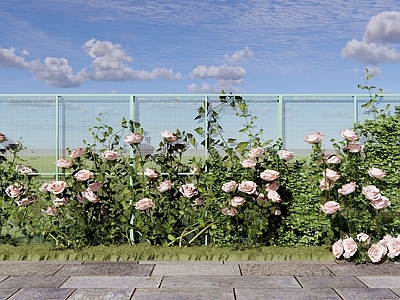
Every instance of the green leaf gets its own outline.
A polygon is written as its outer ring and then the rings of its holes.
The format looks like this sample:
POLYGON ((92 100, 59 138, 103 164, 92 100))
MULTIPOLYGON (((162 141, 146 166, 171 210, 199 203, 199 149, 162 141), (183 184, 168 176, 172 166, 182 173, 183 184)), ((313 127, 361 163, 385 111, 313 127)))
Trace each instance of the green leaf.
POLYGON ((202 127, 199 127, 194 129, 198 134, 203 135, 204 133, 204 131, 202 127))
POLYGON ((204 227, 205 226, 205 222, 203 218, 197 218, 197 222, 198 222, 200 226, 204 227))
POLYGON ((168 233, 167 238, 172 241, 176 241, 176 239, 173 235, 169 234, 168 233))
POLYGON ((229 138, 227 141, 228 144, 234 143, 236 140, 237 139, 229 138))
POLYGON ((236 147, 235 149, 239 152, 243 152, 249 144, 249 142, 240 142, 236 147))

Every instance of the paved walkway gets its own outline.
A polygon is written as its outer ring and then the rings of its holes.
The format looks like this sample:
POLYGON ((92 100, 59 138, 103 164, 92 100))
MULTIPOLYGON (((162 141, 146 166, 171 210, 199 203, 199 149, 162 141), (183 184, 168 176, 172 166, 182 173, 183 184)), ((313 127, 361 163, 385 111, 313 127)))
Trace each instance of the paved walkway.
POLYGON ((238 262, 180 262, 176 261, 168 262, 141 261, 123 262, 97 262, 83 261, 56 262, 0 261, 0 299, 41 299, 69 299, 110 299, 114 300, 125 299, 165 300, 172 299, 216 300, 289 299, 355 299, 359 300, 370 299, 400 299, 400 264, 386 263, 379 265, 355 265, 350 263, 322 262, 252 262, 248 261, 238 262))

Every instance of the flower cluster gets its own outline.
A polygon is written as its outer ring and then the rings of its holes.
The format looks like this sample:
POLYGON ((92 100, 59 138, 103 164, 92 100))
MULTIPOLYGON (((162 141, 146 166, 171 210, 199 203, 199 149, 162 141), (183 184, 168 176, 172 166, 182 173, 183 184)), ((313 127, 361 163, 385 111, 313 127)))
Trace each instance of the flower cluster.
MULTIPOLYGON (((362 187, 362 192, 369 201, 369 203, 376 209, 383 209, 390 205, 390 200, 386 197, 381 195, 379 189, 372 185, 362 187)), ((320 182, 319 187, 322 191, 329 191, 333 189, 336 183, 341 177, 340 173, 327 167, 323 173, 323 177, 320 182)), ((352 181, 344 184, 336 191, 343 196, 347 196, 355 192, 358 187, 356 182, 352 181)), ((320 207, 322 211, 328 214, 332 214, 340 210, 340 204, 337 202, 332 200, 325 203, 320 207)), ((349 144, 354 142, 360 138, 357 133, 348 129, 343 129, 340 134, 349 144)), ((368 175, 372 178, 382 180, 385 176, 385 172, 379 168, 371 167, 368 171, 368 175)), ((323 158, 324 162, 328 165, 334 164, 338 164, 342 161, 339 156, 335 154, 325 154, 323 158)), ((318 132, 314 134, 309 134, 306 138, 307 142, 313 141, 314 144, 321 143, 323 135, 318 132)), ((363 149, 361 145, 359 149, 363 149)), ((352 153, 355 151, 350 151, 348 152, 352 153)))
MULTIPOLYGON (((320 210, 327 215, 332 215, 339 213, 337 220, 345 219, 348 224, 348 230, 352 229, 353 216, 353 213, 359 213, 368 212, 368 214, 376 215, 378 211, 382 210, 390 206, 390 200, 381 194, 380 190, 374 185, 364 183, 374 181, 382 181, 386 175, 385 171, 376 167, 371 167, 362 173, 357 168, 361 158, 356 154, 362 151, 364 147, 357 142, 359 135, 355 132, 348 129, 344 129, 340 133, 344 140, 342 151, 335 154, 324 154, 322 159, 324 164, 328 166, 322 173, 323 177, 319 185, 320 190, 326 192, 327 201, 320 206, 320 210), (343 167, 343 171, 350 170, 358 170, 353 179, 359 179, 360 183, 355 181, 345 182, 350 178, 348 172, 344 179, 338 170, 342 161, 346 162, 347 166, 343 167), (340 180, 342 183, 341 187, 337 189, 337 194, 331 193, 340 180), (358 208, 352 205, 353 201, 358 201, 358 208), (357 191, 360 185, 364 185, 361 189, 361 191, 357 191), (369 204, 375 211, 368 209, 369 204), (346 212, 340 214, 343 208, 346 212), (350 168, 347 165, 352 164, 350 168), (360 212, 356 211, 360 208, 360 212)), ((398 250, 394 247, 400 246, 400 242, 399 237, 393 238, 389 235, 385 236, 384 239, 375 244, 370 245, 371 238, 366 233, 360 233, 354 238, 347 233, 344 238, 338 240, 333 244, 332 249, 333 254, 337 259, 342 258, 352 260, 357 252, 362 248, 368 247, 368 257, 373 263, 381 262, 386 255, 391 259, 397 257, 400 252, 400 247, 398 250)), ((306 141, 315 144, 321 143, 323 135, 320 132, 306 136, 306 141)))
MULTIPOLYGON (((223 184, 221 188, 224 192, 233 194, 229 203, 230 207, 226 207, 222 209, 222 214, 229 216, 235 216, 238 212, 238 207, 243 206, 246 201, 246 197, 256 201, 268 201, 268 199, 275 204, 274 215, 279 216, 281 212, 278 205, 281 201, 281 197, 277 190, 281 187, 278 181, 280 176, 280 172, 270 169, 266 169, 259 174, 259 176, 262 180, 267 182, 263 187, 259 187, 262 191, 257 191, 257 184, 251 180, 245 180, 238 183, 235 181, 230 181, 223 184), (242 195, 238 194, 236 191, 243 193, 242 195)), ((257 163, 256 159, 263 156, 265 150, 261 147, 257 147, 249 150, 248 154, 249 158, 246 158, 241 161, 241 165, 245 168, 249 168, 252 169, 256 167, 257 163)), ((294 158, 294 153, 289 151, 281 150, 280 154, 280 158, 287 161, 294 158)))
POLYGON ((334 255, 337 259, 341 258, 342 256, 346 259, 351 259, 357 252, 359 248, 359 244, 368 247, 367 253, 369 258, 371 262, 375 263, 379 263, 383 261, 386 257, 392 260, 397 259, 400 253, 400 235, 393 237, 389 235, 384 236, 380 241, 371 245, 371 240, 369 236, 365 233, 357 234, 356 241, 352 237, 348 237, 339 240, 334 243, 332 247, 332 251, 334 255))

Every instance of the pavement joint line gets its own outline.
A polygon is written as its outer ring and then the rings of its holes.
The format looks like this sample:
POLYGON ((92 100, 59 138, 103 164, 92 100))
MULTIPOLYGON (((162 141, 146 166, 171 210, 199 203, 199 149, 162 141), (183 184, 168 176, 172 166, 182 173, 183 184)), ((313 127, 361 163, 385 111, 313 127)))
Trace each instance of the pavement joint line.
POLYGON ((301 288, 304 288, 301 284, 297 277, 298 276, 293 276, 294 278, 301 288))
POLYGON ((159 288, 160 289, 164 280, 165 276, 162 276, 162 277, 159 284, 157 288, 159 288))
POLYGON ((369 288, 365 283, 358 278, 358 276, 354 276, 355 279, 357 280, 363 285, 367 288, 369 288))

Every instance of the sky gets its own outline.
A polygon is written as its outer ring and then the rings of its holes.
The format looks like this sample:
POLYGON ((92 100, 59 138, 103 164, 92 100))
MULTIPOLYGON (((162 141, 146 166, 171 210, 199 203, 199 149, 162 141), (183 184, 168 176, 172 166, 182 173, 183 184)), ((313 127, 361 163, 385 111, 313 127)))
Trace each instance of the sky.
POLYGON ((363 82, 363 69, 368 68, 373 75, 372 84, 383 89, 384 93, 395 94, 400 93, 399 71, 400 63, 400 0, 249 0, 245 1, 231 0, 159 0, 1 0, 0 5, 0 94, 18 93, 83 94, 89 93, 122 94, 195 94, 227 92, 246 94, 267 94, 364 93, 356 87, 363 82))

